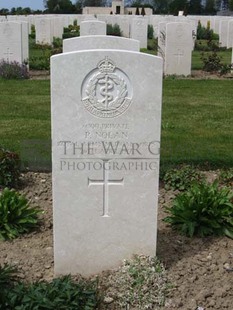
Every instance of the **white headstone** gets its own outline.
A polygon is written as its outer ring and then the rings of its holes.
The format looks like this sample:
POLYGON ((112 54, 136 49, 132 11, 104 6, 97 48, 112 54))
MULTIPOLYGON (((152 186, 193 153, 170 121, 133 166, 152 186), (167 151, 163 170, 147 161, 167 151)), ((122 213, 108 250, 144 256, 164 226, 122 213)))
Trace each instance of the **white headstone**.
POLYGON ((228 31, 228 19, 224 19, 226 20, 221 20, 219 26, 219 42, 222 48, 223 47, 227 47, 227 43, 228 31))
POLYGON ((233 46, 233 20, 230 20, 228 23, 228 29, 227 44, 227 48, 232 48, 233 46))
POLYGON ((62 39, 63 35, 64 26, 63 25, 63 18, 61 17, 56 17, 52 19, 52 24, 53 30, 52 28, 53 36, 54 38, 58 38, 62 39))
POLYGON ((37 18, 35 22, 36 39, 36 43, 39 44, 47 44, 51 45, 52 44, 53 36, 53 27, 51 18, 37 18))
POLYGON ((21 22, 23 23, 17 22, 1 22, 0 25, 0 59, 5 59, 3 60, 11 62, 15 61, 21 64, 28 60, 28 30, 27 23, 21 22))
POLYGON ((23 53, 22 57, 23 61, 28 62, 29 58, 29 31, 28 22, 21 22, 22 26, 22 53, 23 53))
POLYGON ((97 35, 106 35, 106 23, 101 21, 97 21, 91 20, 89 21, 85 21, 81 22, 80 27, 80 36, 85 36, 92 35, 90 36, 97 35))
POLYGON ((168 23, 166 26, 166 44, 165 50, 166 48, 165 55, 165 74, 168 75, 176 74, 177 75, 182 75, 186 76, 191 74, 191 64, 193 43, 192 34, 192 26, 188 23, 168 23))
POLYGON ((164 60, 165 58, 165 52, 166 36, 166 24, 168 23, 164 22, 159 22, 158 27, 158 50, 157 55, 163 58, 164 60))
POLYGON ((219 17, 215 17, 214 25, 214 29, 213 29, 216 34, 219 34, 219 29, 220 31, 219 27, 220 29, 220 21, 219 17))
POLYGON ((128 16, 126 15, 122 15, 124 16, 117 15, 116 18, 116 22, 119 26, 122 33, 122 36, 128 38, 129 38, 130 34, 130 21, 128 16))
POLYGON ((123 50, 140 51, 140 42, 136 40, 130 39, 114 36, 82 36, 84 37, 80 37, 63 40, 63 53, 65 53, 75 51, 94 49, 116 49, 123 50))
POLYGON ((145 15, 144 17, 136 17, 132 19, 130 37, 133 39, 140 41, 140 48, 147 48, 147 38, 148 24, 148 20, 145 15))
POLYGON ((97 20, 95 16, 92 14, 81 14, 83 15, 79 15, 78 18, 78 25, 81 25, 81 22, 86 21, 92 21, 90 20, 95 21, 97 20))
POLYGON ((149 19, 149 25, 150 23, 153 27, 154 31, 154 37, 157 38, 158 36, 158 26, 159 22, 162 22, 163 18, 162 16, 158 15, 151 15, 149 19))
POLYGON ((123 259, 128 259, 134 254, 155 255, 156 249, 157 213, 159 169, 159 158, 161 115, 162 73, 162 59, 158 57, 136 52, 117 50, 88 50, 61 54, 53 56, 51 62, 52 125, 53 181, 55 274, 75 274, 80 273, 86 276, 117 266, 123 259))

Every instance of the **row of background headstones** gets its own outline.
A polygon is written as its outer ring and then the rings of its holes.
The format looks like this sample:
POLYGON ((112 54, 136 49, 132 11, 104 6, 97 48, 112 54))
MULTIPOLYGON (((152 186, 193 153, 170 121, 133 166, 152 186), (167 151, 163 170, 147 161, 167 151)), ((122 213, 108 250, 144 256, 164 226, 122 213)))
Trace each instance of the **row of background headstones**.
MULTIPOLYGON (((186 17, 182 16, 158 15, 151 15, 142 17, 150 24, 154 27, 155 37, 158 32, 158 26, 159 22, 170 22, 174 21, 179 22, 181 21, 186 22, 193 22, 197 26, 198 21, 200 20, 202 25, 206 27, 209 20, 210 24, 210 28, 214 30, 214 32, 220 34, 220 36, 226 37, 228 32, 228 21, 233 19, 232 17, 216 16, 188 16, 186 17)), ((22 16, 9 15, 6 20, 6 16, 0 16, 0 21, 25 21, 29 23, 29 34, 31 29, 31 25, 35 25, 37 19, 46 18, 53 19, 56 17, 58 23, 62 23, 62 28, 74 23, 75 20, 77 20, 78 25, 85 20, 95 19, 95 15, 34 15, 22 16)), ((127 27, 135 17, 131 15, 104 15, 98 14, 100 15, 96 15, 98 20, 103 21, 110 24, 118 24, 121 28, 125 24, 127 27)), ((122 34, 126 37, 128 37, 127 32, 122 34)))
MULTIPOLYGON (((190 75, 191 71, 191 55, 194 44, 198 20, 205 26, 210 22, 210 26, 215 32, 220 34, 220 40, 221 46, 232 47, 233 37, 233 19, 228 17, 208 17, 199 16, 195 17, 153 16, 136 17, 134 16, 114 16, 102 15, 98 16, 99 20, 104 20, 104 22, 99 21, 92 15, 85 16, 81 15, 78 20, 76 15, 72 16, 81 24, 80 35, 106 35, 106 23, 114 24, 118 22, 120 28, 124 30, 123 35, 140 41, 140 48, 147 48, 147 26, 151 21, 155 31, 155 37, 158 37, 158 44, 159 48, 158 55, 163 57, 164 61, 164 74, 190 75), (170 22, 174 25, 169 27, 170 22), (83 28, 86 23, 86 29, 83 28)), ((64 17, 51 16, 42 17, 40 16, 9 16, 7 20, 14 20, 14 22, 4 22, 0 24, 0 41, 1 45, 0 52, 0 59, 10 60, 14 60, 21 63, 28 59, 28 34, 33 21, 35 23, 36 31, 36 43, 42 43, 51 44, 54 36, 62 38, 64 23, 64 17), (27 18, 29 22, 24 22, 27 18)), ((71 17, 67 14, 65 17, 69 17, 71 24, 75 19, 71 21, 71 17)), ((4 21, 7 19, 3 18, 0 20, 4 21)))

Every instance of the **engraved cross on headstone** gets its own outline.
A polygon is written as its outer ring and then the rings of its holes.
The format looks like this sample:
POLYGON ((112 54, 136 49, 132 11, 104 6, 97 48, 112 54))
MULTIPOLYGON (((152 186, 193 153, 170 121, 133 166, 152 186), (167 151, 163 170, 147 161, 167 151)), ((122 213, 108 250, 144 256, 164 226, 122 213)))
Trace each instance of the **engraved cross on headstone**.
POLYGON ((9 63, 9 56, 14 54, 9 51, 10 50, 8 47, 6 53, 3 54, 6 55, 7 55, 7 60, 9 63))
MULTIPOLYGON (((117 180, 109 179, 108 174, 108 169, 107 172, 103 164, 103 179, 99 180, 92 179, 88 178, 88 186, 95 185, 99 185, 103 186, 103 217, 109 217, 108 213, 109 209, 109 185, 124 185, 124 178, 119 179, 117 180)), ((106 160, 103 162, 107 162, 106 160)))
POLYGON ((177 57, 177 64, 180 65, 181 56, 182 58, 184 56, 184 52, 182 50, 178 49, 177 53, 173 55, 177 57))

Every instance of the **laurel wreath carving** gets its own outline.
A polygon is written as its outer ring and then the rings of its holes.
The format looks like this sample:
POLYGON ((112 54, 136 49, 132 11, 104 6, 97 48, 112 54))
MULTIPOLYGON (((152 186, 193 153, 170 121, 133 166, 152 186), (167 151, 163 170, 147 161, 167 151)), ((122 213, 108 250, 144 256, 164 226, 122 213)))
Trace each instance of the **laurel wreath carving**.
MULTIPOLYGON (((119 108, 124 101, 127 94, 127 87, 126 83, 123 78, 121 78, 115 74, 107 74, 110 79, 117 85, 119 86, 119 92, 117 96, 113 101, 109 103, 109 107, 111 107, 111 110, 115 110, 115 109, 119 108)), ((90 102, 97 108, 96 105, 99 103, 96 94, 96 86, 99 81, 100 80, 104 78, 105 78, 106 74, 104 73, 96 73, 90 80, 88 84, 86 89, 86 93, 90 102)))

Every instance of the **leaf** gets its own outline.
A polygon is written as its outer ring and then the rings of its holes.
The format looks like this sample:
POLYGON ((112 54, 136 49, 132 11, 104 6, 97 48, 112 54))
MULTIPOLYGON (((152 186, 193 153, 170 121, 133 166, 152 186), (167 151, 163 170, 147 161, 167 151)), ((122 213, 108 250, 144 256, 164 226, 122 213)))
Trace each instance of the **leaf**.
POLYGON ((232 239, 233 239, 233 228, 232 230, 225 228, 224 229, 224 234, 228 237, 232 239))

